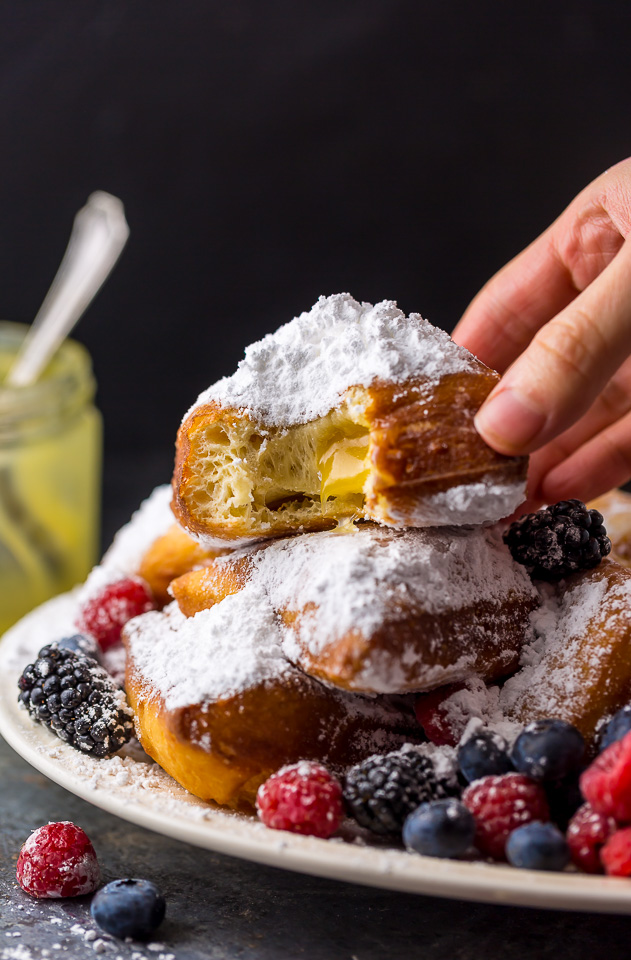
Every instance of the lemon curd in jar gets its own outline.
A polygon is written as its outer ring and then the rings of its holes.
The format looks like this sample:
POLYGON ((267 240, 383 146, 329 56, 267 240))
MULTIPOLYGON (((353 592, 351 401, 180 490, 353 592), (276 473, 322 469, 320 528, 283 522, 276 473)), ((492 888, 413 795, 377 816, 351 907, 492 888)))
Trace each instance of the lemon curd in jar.
POLYGON ((92 402, 95 388, 89 355, 82 346, 73 341, 66 341, 37 382, 29 387, 11 388, 2 386, 27 328, 23 325, 0 322, 0 634, 34 606, 82 581, 95 561, 98 545, 101 451, 101 420, 92 402))

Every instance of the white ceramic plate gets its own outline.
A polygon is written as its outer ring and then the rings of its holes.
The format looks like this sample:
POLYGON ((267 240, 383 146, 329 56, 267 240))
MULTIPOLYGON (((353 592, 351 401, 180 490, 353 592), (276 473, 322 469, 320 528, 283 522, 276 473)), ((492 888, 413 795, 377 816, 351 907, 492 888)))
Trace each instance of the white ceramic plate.
POLYGON ((8 632, 0 644, 0 732, 11 746, 36 769, 74 794, 126 820, 194 845, 282 868, 335 879, 410 892, 481 901, 562 909, 631 913, 631 881, 569 873, 549 873, 519 870, 506 866, 425 858, 384 847, 361 845, 340 840, 325 841, 267 829, 253 819, 211 807, 186 792, 137 748, 129 747, 110 760, 97 760, 83 755, 62 742, 41 725, 34 724, 17 703, 17 680, 23 666, 34 658, 39 648, 57 635, 66 624, 74 601, 65 595, 40 607, 8 632))

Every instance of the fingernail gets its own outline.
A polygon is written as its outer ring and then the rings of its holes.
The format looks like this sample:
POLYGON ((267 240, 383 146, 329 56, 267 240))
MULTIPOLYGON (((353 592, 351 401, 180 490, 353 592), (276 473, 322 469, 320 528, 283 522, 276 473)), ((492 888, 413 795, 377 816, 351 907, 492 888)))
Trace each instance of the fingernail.
POLYGON ((521 393, 507 387, 489 399, 478 412, 474 420, 475 427, 484 439, 499 452, 510 454, 527 452, 545 425, 546 415, 531 406, 521 393))

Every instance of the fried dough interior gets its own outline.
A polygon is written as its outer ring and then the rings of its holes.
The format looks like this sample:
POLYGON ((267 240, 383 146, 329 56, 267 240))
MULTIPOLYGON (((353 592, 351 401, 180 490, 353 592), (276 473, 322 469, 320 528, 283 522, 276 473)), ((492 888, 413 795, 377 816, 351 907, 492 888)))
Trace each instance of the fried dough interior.
POLYGON ((365 488, 369 473, 369 427, 360 405, 349 400, 327 415, 309 423, 285 428, 261 428, 247 418, 224 419, 220 422, 201 422, 190 431, 191 450, 184 500, 198 519, 253 522, 263 526, 283 516, 288 520, 300 522, 317 517, 338 519, 364 515, 365 488))

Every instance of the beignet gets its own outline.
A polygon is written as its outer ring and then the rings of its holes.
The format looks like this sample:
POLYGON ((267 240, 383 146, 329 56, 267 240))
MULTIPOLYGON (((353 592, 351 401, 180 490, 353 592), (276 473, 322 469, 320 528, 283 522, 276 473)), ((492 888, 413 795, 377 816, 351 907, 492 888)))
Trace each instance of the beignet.
POLYGON ((236 807, 252 807, 258 786, 282 765, 304 759, 320 761, 338 772, 370 755, 400 748, 406 742, 420 740, 411 707, 401 700, 396 705, 383 698, 365 698, 328 688, 291 665, 282 654, 279 626, 264 594, 231 596, 218 605, 187 620, 173 604, 162 612, 151 612, 128 622, 123 633, 127 652, 126 693, 136 715, 137 731, 144 750, 184 787, 201 798, 236 807))
POLYGON ((487 528, 451 528, 399 531, 364 523, 351 531, 312 533, 273 542, 218 558, 172 582, 170 590, 185 615, 192 616, 233 594, 263 591, 283 625, 283 654, 305 672, 340 688, 366 693, 400 693, 426 690, 477 675, 488 681, 506 675, 516 667, 527 635, 529 616, 540 600, 524 568, 515 563, 497 531, 487 528))
POLYGON ((508 458, 493 451, 474 430, 473 417, 500 377, 416 313, 406 317, 392 301, 362 305, 346 294, 320 299, 312 309, 248 348, 237 372, 202 393, 179 427, 173 487, 173 509, 180 524, 206 545, 244 542, 309 530, 331 529, 343 518, 366 518, 394 527, 493 522, 512 513, 524 499, 527 458, 508 458))

